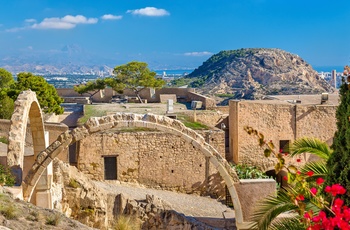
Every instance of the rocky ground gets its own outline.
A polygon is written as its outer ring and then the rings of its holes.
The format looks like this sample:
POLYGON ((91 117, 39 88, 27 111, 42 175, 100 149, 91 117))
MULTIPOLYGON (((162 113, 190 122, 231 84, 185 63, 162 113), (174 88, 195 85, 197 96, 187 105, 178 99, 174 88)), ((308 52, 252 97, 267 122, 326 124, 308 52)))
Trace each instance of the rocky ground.
POLYGON ((8 194, 4 193, 3 189, 0 185, 0 230, 11 229, 25 230, 28 229, 50 229, 71 230, 69 229, 86 230, 93 229, 67 217, 62 214, 62 213, 52 210, 40 208, 29 203, 19 200, 12 199, 8 194))
POLYGON ((207 197, 203 197, 167 191, 146 188, 138 184, 126 183, 122 183, 114 181, 107 182, 94 181, 95 185, 101 189, 105 190, 108 193, 119 194, 121 193, 127 197, 136 200, 145 200, 147 196, 154 196, 167 204, 167 209, 176 211, 176 212, 184 215, 188 218, 205 224, 215 229, 235 229, 234 220, 234 210, 221 203, 214 199, 207 197))

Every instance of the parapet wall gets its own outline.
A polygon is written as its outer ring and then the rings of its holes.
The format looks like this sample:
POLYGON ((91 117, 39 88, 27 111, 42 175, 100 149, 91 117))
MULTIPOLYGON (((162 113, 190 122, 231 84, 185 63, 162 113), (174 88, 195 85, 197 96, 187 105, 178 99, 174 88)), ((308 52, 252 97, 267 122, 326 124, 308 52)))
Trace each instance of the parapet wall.
MULTIPOLYGON (((203 102, 203 108, 208 109, 216 107, 215 100, 199 94, 195 93, 193 88, 164 88, 158 89, 144 88, 139 93, 141 98, 147 100, 147 102, 156 103, 160 103, 160 94, 175 94, 178 102, 182 102, 201 101, 203 102)), ((107 88, 97 93, 92 96, 93 102, 107 103, 111 101, 111 97, 118 94, 110 88, 107 88)), ((57 91, 59 96, 65 98, 69 98, 70 102, 75 96, 77 99, 83 97, 90 97, 90 94, 86 93, 81 95, 76 92, 71 88, 58 88, 57 91)), ((131 97, 137 97, 134 91, 130 89, 126 89, 123 91, 123 95, 131 97)))

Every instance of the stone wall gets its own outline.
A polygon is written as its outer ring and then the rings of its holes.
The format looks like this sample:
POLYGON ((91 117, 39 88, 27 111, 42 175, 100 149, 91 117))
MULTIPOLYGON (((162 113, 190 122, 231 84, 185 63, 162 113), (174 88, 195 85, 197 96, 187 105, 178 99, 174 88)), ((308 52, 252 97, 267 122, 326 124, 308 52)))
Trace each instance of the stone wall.
MULTIPOLYGON (((44 122, 45 130, 49 132, 49 144, 50 144, 55 141, 60 134, 68 130, 68 127, 64 124, 62 123, 44 122)), ((0 137, 8 137, 10 128, 10 120, 8 120, 0 119, 0 137)), ((26 131, 26 146, 32 146, 33 144, 32 136, 30 126, 29 124, 28 127, 26 131)), ((57 157, 64 162, 68 162, 68 150, 65 150, 65 151, 57 157)))
POLYGON ((203 103, 203 109, 210 109, 216 107, 216 103, 215 100, 205 96, 193 92, 189 92, 188 95, 189 101, 202 101, 203 103))
POLYGON ((279 101, 235 101, 231 100, 229 104, 230 108, 229 122, 230 124, 230 153, 232 160, 236 163, 240 163, 252 165, 257 165, 265 169, 274 165, 273 160, 265 158, 262 150, 258 145, 256 138, 247 134, 244 130, 244 126, 250 126, 264 134, 267 140, 272 140, 278 151, 280 147, 280 140, 285 140, 294 141, 295 139, 307 136, 310 137, 316 137, 331 144, 334 133, 336 129, 336 117, 335 119, 336 106, 326 105, 300 105, 279 101))
MULTIPOLYGON (((79 142, 78 168, 92 179, 99 180, 104 180, 104 157, 113 156, 117 156, 117 179, 121 181, 132 182, 138 182, 150 187, 170 190, 188 193, 195 193, 206 194, 207 190, 213 195, 217 197, 223 197, 223 187, 222 180, 213 167, 198 150, 181 138, 175 135, 159 132, 117 132, 111 131, 92 135, 79 142), (212 191, 206 186, 210 184, 212 191)), ((219 151, 223 157, 225 150, 223 132, 219 131, 203 134, 207 141, 219 151)))

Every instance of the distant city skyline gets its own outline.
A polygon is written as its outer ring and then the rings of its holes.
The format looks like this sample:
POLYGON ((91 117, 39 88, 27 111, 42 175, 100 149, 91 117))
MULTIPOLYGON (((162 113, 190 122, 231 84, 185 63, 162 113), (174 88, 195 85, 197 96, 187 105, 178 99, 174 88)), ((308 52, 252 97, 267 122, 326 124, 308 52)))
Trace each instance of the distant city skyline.
POLYGON ((325 66, 342 66, 350 63, 350 49, 348 23, 350 19, 350 2, 345 0, 331 1, 305 1, 297 0, 291 1, 269 0, 181 0, 143 1, 139 0, 125 1, 106 0, 102 1, 89 0, 83 1, 70 1, 12 0, 10 1, 1 1, 0 28, 0 63, 15 57, 27 56, 29 61, 34 59, 29 55, 44 56, 49 53, 56 53, 67 45, 75 44, 83 55, 87 53, 92 57, 99 57, 110 65, 118 65, 134 60, 149 62, 151 68, 196 68, 212 55, 222 50, 230 50, 244 48, 278 48, 299 55, 315 68, 325 66))

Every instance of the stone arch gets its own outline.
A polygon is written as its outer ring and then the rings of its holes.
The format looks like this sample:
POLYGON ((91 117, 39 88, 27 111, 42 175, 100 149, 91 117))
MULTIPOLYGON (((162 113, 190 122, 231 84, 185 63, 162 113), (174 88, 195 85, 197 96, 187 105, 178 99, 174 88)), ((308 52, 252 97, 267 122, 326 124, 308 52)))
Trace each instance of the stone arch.
POLYGON ((226 184, 232 198, 236 214, 236 223, 243 223, 243 217, 241 205, 239 201, 237 192, 234 186, 234 182, 239 182, 238 176, 228 163, 212 146, 205 142, 204 138, 191 129, 188 128, 179 121, 163 116, 148 114, 143 115, 139 114, 123 113, 115 113, 117 114, 101 117, 95 117, 91 118, 82 126, 61 134, 56 141, 55 141, 37 156, 36 161, 26 177, 23 184, 23 195, 25 200, 30 200, 35 187, 41 175, 53 159, 71 144, 97 132, 113 128, 128 127, 146 127, 173 134, 181 137, 188 142, 201 151, 205 157, 208 157, 210 161, 219 172, 226 184))
POLYGON ((43 118, 39 103, 36 97, 36 93, 31 91, 32 90, 28 90, 20 93, 16 101, 15 100, 14 112, 11 118, 11 124, 9 134, 9 140, 7 156, 7 164, 11 169, 13 173, 16 177, 16 184, 17 186, 21 185, 22 181, 24 165, 24 149, 27 126, 28 120, 30 121, 33 143, 34 155, 34 159, 42 151, 44 150, 46 146, 45 142, 43 118))

